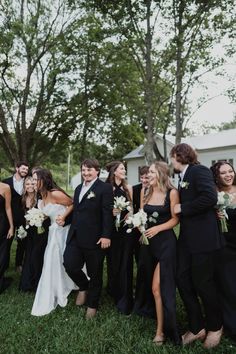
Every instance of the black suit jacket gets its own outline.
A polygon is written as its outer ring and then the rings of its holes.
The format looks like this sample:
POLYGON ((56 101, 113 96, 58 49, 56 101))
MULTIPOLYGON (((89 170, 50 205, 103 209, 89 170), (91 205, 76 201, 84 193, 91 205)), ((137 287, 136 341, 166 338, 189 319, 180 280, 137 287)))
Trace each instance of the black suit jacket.
POLYGON ((134 213, 137 213, 139 211, 140 207, 140 196, 142 188, 142 183, 138 184, 134 186, 133 187, 133 203, 134 213))
POLYGON ((98 179, 97 179, 91 187, 83 197, 80 203, 79 200, 79 195, 82 187, 82 183, 76 188, 74 196, 74 205, 72 221, 67 240, 68 244, 75 233, 76 234, 78 247, 93 249, 101 246, 96 244, 101 237, 111 238, 113 223, 113 216, 112 212, 113 206, 113 192, 111 184, 105 183, 98 179), (88 197, 92 194, 91 198, 88 197))
POLYGON ((181 207, 180 222, 180 231, 179 242, 185 244, 191 253, 201 253, 213 251, 221 248, 224 244, 223 236, 220 234, 217 220, 216 211, 214 207, 217 202, 217 194, 215 185, 211 171, 207 167, 200 165, 190 165, 187 169, 181 186, 179 190, 181 207))
POLYGON ((13 176, 3 180, 2 182, 7 184, 10 186, 11 190, 11 205, 13 217, 13 222, 15 227, 18 227, 24 224, 25 222, 24 213, 25 215, 24 210, 22 204, 22 199, 21 195, 16 192, 14 188, 13 180, 13 176))

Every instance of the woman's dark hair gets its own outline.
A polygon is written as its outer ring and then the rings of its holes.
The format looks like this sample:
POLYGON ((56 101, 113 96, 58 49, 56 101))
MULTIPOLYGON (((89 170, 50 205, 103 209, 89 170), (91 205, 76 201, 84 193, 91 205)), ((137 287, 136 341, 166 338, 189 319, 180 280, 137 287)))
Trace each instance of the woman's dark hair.
MULTIPOLYGON (((111 162, 106 165, 106 169, 108 172, 109 173, 107 179, 106 178, 106 183, 110 183, 114 188, 115 182, 115 172, 117 168, 121 165, 124 165, 122 161, 120 161, 116 160, 111 162)), ((124 190, 129 201, 131 201, 131 197, 128 189, 126 180, 124 178, 121 182, 121 186, 124 190)))
POLYGON ((66 195, 71 198, 63 189, 59 187, 53 179, 51 172, 49 170, 41 168, 33 172, 37 175, 38 180, 38 184, 40 187, 39 192, 42 198, 47 196, 47 194, 49 191, 53 191, 57 190, 62 192, 66 195))
MULTIPOLYGON (((221 160, 212 165, 210 168, 213 174, 213 176, 215 183, 219 189, 222 187, 223 187, 223 185, 221 181, 220 174, 220 170, 221 166, 225 165, 229 165, 232 169, 235 176, 235 171, 233 165, 227 161, 221 160)), ((235 184, 236 175, 235 177, 234 175, 234 180, 233 184, 235 184)))
POLYGON ((171 149, 170 154, 171 157, 175 157, 177 161, 184 165, 191 164, 189 165, 199 164, 199 162, 197 159, 197 154, 195 150, 189 145, 185 143, 181 143, 176 145, 171 149))

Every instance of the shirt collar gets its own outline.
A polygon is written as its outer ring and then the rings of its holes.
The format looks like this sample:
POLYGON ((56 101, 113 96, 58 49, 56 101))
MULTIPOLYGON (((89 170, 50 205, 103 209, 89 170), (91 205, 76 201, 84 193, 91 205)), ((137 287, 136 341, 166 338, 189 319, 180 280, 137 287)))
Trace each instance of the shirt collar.
POLYGON ((85 181, 84 181, 82 186, 88 188, 92 186, 98 178, 97 176, 95 179, 90 182, 86 185, 85 186, 85 181))
POLYGON ((189 164, 187 165, 186 166, 182 172, 179 173, 181 174, 179 174, 182 181, 184 178, 184 176, 186 172, 188 167, 189 167, 189 164))

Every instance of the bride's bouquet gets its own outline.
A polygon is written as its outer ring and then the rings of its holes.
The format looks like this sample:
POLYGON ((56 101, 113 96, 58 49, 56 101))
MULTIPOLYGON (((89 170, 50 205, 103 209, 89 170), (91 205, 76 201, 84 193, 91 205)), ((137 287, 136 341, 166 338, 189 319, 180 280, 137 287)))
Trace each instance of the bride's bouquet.
POLYGON ((226 208, 230 206, 233 200, 233 196, 229 194, 222 191, 223 192, 218 192, 218 198, 216 207, 219 211, 223 213, 223 217, 221 218, 220 219, 221 226, 221 230, 224 234, 224 232, 228 232, 227 222, 226 219, 228 219, 228 214, 227 216, 226 208))
POLYGON ((115 209, 119 209, 119 213, 116 216, 116 223, 115 221, 116 230, 118 231, 121 222, 120 217, 121 217, 121 213, 123 210, 127 210, 130 211, 131 209, 130 202, 125 200, 127 199, 123 196, 117 197, 119 196, 115 197, 114 198, 114 207, 115 209))
POLYGON ((131 233, 134 228, 138 228, 141 233, 141 237, 140 242, 143 244, 148 245, 149 243, 148 239, 145 235, 144 233, 146 228, 147 218, 147 213, 142 209, 141 208, 138 212, 130 216, 125 220, 125 224, 128 226, 127 233, 131 233))
POLYGON ((40 234, 44 232, 44 228, 42 226, 44 219, 45 221, 45 216, 43 212, 39 209, 37 208, 33 208, 29 210, 28 210, 25 216, 25 218, 27 222, 26 229, 30 227, 28 226, 36 226, 37 228, 37 233, 40 234))

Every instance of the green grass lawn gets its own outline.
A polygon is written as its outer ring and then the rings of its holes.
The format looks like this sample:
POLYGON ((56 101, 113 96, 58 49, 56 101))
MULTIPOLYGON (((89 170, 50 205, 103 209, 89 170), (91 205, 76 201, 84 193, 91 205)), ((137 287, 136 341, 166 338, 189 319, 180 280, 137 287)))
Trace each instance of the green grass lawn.
MULTIPOLYGON (((30 314, 34 298, 34 294, 26 294, 18 292, 19 275, 15 273, 13 266, 14 256, 15 240, 14 242, 11 266, 7 274, 15 279, 12 285, 4 294, 0 295, 0 354, 47 353, 59 353, 57 354, 76 353, 80 354, 87 353, 92 354, 113 353, 119 354, 132 353, 136 354, 169 353, 193 353, 197 354, 206 353, 219 353, 223 354, 236 353, 236 348, 230 340, 224 337, 219 347, 211 351, 207 351, 203 349, 201 343, 196 343, 192 346, 181 348, 176 348, 168 342, 163 347, 158 347, 151 342, 155 334, 155 320, 141 318, 135 315, 127 316, 122 315, 117 312, 111 302, 110 298, 106 295, 105 290, 102 296, 100 309, 96 318, 92 320, 85 320, 85 308, 78 309, 74 304, 75 296, 75 292, 70 295, 68 304, 66 308, 57 307, 51 314, 41 317, 34 317, 30 314)), ((186 316, 181 302, 178 298, 178 317, 182 330, 186 329, 186 316)))

